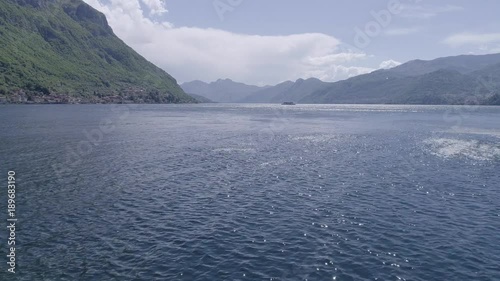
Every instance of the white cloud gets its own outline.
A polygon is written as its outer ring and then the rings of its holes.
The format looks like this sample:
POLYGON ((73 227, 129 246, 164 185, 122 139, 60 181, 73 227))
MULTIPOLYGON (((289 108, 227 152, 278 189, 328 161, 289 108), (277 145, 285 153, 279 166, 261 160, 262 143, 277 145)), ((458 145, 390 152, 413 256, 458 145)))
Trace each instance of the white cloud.
POLYGON ((321 56, 306 58, 306 62, 312 65, 318 66, 322 66, 336 64, 344 63, 349 62, 355 60, 362 59, 366 57, 366 54, 362 53, 346 52, 345 53, 341 53, 331 54, 323 56, 321 56))
POLYGON ((455 34, 448 37, 443 40, 443 43, 447 44, 453 47, 459 47, 465 45, 482 45, 500 42, 500 33, 485 33, 481 34, 467 33, 458 33, 460 34, 455 34))
POLYGON ((332 65, 328 67, 316 70, 312 69, 308 71, 304 74, 303 78, 313 78, 311 77, 317 78, 323 81, 335 81, 342 80, 363 74, 369 73, 375 70, 374 68, 354 66, 348 67, 341 65, 332 65))
POLYGON ((379 67, 381 69, 387 69, 395 67, 401 65, 401 62, 400 62, 393 60, 387 60, 382 62, 379 67))
POLYGON ((438 6, 411 5, 407 4, 408 5, 402 5, 401 8, 402 11, 399 16, 411 19, 415 19, 419 20, 432 18, 444 13, 463 11, 464 7, 454 5, 438 6))
POLYGON ((364 59, 366 55, 361 52, 343 48, 341 42, 334 37, 318 33, 297 34, 282 36, 266 36, 239 34, 211 28, 175 27, 167 22, 159 22, 148 18, 139 1, 151 10, 150 13, 158 13, 167 11, 162 1, 156 0, 109 0, 107 4, 96 0, 84 0, 105 14, 115 33, 128 44, 146 58, 165 70, 181 82, 185 82, 197 79, 205 81, 213 81, 220 78, 227 78, 251 84, 276 84, 283 81, 301 78, 315 77, 328 81, 342 80, 356 75, 372 71, 373 69, 355 65, 356 61, 364 59))
POLYGON ((167 10, 163 1, 161 0, 141 0, 141 2, 149 8, 151 14, 155 15, 158 14, 162 14, 166 12, 167 12, 167 10))

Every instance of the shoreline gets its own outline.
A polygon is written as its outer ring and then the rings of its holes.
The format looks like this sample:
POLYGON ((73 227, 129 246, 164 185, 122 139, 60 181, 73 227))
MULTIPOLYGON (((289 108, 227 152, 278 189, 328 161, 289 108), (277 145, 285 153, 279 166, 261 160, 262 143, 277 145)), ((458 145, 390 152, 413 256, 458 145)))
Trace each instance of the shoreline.
MULTIPOLYGON (((192 102, 166 103, 151 103, 143 102, 141 103, 131 102, 67 102, 69 103, 59 102, 50 103, 44 102, 39 103, 37 102, 10 102, 4 103, 0 102, 0 106, 19 105, 199 105, 203 104, 220 105, 270 105, 283 106, 279 103, 214 103, 192 102)), ((372 104, 366 103, 299 103, 298 106, 322 105, 341 106, 444 106, 456 106, 479 107, 500 107, 500 105, 492 104, 408 104, 386 103, 374 103, 372 104)))

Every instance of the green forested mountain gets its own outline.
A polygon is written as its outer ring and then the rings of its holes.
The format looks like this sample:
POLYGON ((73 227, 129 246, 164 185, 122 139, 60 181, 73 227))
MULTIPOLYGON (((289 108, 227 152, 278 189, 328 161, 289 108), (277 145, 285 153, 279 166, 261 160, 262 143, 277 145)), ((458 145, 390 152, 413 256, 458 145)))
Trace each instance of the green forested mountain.
POLYGON ((495 105, 500 104, 500 55, 494 55, 474 56, 473 55, 442 58, 430 61, 412 61, 397 67, 386 70, 380 70, 334 83, 303 98, 298 102, 305 103, 332 103, 405 104, 474 104, 495 105))
POLYGON ((195 100, 183 92, 174 78, 139 55, 116 36, 110 28, 104 15, 80 0, 0 0, 0 98, 12 102, 119 102, 123 101, 134 102, 159 103, 195 102, 195 100))

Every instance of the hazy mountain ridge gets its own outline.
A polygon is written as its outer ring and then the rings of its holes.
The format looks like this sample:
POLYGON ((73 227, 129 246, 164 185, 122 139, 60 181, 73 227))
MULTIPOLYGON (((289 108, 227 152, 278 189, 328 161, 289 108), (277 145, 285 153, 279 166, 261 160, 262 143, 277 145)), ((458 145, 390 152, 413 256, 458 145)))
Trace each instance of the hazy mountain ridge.
POLYGON ((474 72, 496 63, 500 63, 500 54, 492 54, 490 55, 462 55, 458 56, 444 57, 426 61, 424 60, 413 60, 390 69, 379 71, 397 74, 405 76, 418 76, 444 69, 457 71, 463 74, 474 72))
POLYGON ((92 103, 107 102, 168 103, 187 102, 196 102, 193 98, 185 94, 174 78, 139 55, 114 34, 104 15, 80 0, 0 0, 0 37, 2 42, 0 46, 0 99, 7 102, 63 103, 74 102, 88 102, 92 103))
POLYGON ((246 103, 270 103, 274 96, 275 96, 281 93, 289 91, 290 89, 294 84, 294 82, 290 81, 285 81, 274 86, 263 89, 252 94, 241 100, 241 102, 246 103))
POLYGON ((303 79, 299 79, 294 83, 290 85, 289 89, 275 93, 270 100, 271 103, 281 103, 287 101, 294 102, 298 102, 308 95, 325 88, 330 85, 330 84, 315 78, 310 78, 305 80, 303 79))
POLYGON ((495 104, 500 94, 500 54, 473 56, 473 55, 442 58, 430 61, 412 61, 388 70, 380 70, 331 84, 329 88, 317 91, 299 101, 303 103, 369 103, 424 104, 495 104))
POLYGON ((254 93, 266 88, 257 86, 249 85, 242 83, 235 82, 229 79, 220 79, 214 82, 207 83, 197 80, 181 84, 181 86, 185 92, 195 94, 206 98, 215 102, 223 102, 227 103, 236 102, 240 102, 248 96, 254 93))
POLYGON ((230 102, 241 103, 281 103, 285 101, 292 101, 296 102, 316 91, 325 87, 330 84, 314 78, 308 79, 299 79, 294 82, 290 81, 286 81, 274 86, 266 86, 262 87, 249 85, 242 83, 235 82, 229 79, 224 80, 220 79, 214 82, 208 83, 200 81, 194 81, 182 84, 181 87, 188 93, 193 93, 217 102, 232 103, 230 102))
MULTIPOLYGON (((500 54, 478 56, 468 55, 440 58, 428 61, 415 60, 390 69, 377 70, 371 73, 361 75, 345 80, 332 83, 328 83, 314 78, 306 79, 299 79, 295 82, 287 81, 274 86, 256 91, 239 92, 238 87, 232 88, 232 93, 239 93, 232 98, 230 102, 257 103, 281 103, 285 101, 292 101, 298 103, 346 103, 357 104, 361 103, 374 104, 499 104, 500 96, 500 54)), ((209 84, 199 84, 198 92, 192 87, 192 92, 203 96, 204 87, 209 84)), ((228 102, 222 98, 220 102, 228 102)), ((233 85, 240 84, 231 81, 233 85)), ((247 90, 249 85, 244 84, 247 90)))
POLYGON ((272 87, 267 88, 252 94, 240 102, 263 103, 281 103, 286 101, 291 102, 297 102, 312 93, 326 87, 330 84, 315 78, 310 78, 308 79, 299 79, 295 82, 289 81, 284 82, 272 87))

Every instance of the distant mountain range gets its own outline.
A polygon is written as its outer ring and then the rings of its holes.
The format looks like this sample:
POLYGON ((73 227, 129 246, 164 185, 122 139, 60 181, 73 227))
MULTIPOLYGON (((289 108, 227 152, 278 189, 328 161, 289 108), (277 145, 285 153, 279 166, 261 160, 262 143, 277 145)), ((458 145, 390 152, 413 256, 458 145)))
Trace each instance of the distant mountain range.
POLYGON ((390 69, 381 70, 333 83, 324 82, 313 78, 305 80, 301 79, 294 82, 286 81, 275 86, 257 87, 234 82, 230 80, 219 80, 210 84, 198 81, 180 85, 186 92, 200 95, 217 102, 276 103, 291 101, 299 103, 384 104, 471 104, 500 105, 500 53, 491 55, 468 55, 440 58, 428 61, 415 60, 390 69))
POLYGON ((330 85, 330 84, 315 78, 311 78, 306 80, 300 79, 294 82, 288 81, 281 83, 273 87, 268 87, 252 94, 241 100, 241 102, 256 103, 281 103, 286 101, 291 102, 299 102, 305 97, 319 90, 324 89, 330 85))
POLYGON ((206 98, 212 101, 217 102, 232 103, 239 102, 248 96, 266 87, 251 86, 241 83, 235 82, 229 79, 220 79, 216 81, 211 83, 206 83, 198 80, 182 84, 181 86, 186 93, 201 96, 206 98))
POLYGON ((185 94, 174 78, 145 59, 128 46, 114 34, 104 15, 80 0, 0 0, 0 102, 21 103, 118 103, 123 102, 146 103, 170 103, 195 102, 195 99, 185 94))

